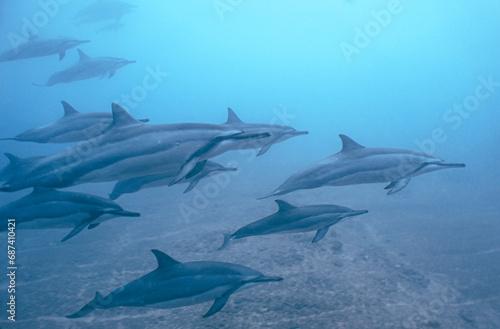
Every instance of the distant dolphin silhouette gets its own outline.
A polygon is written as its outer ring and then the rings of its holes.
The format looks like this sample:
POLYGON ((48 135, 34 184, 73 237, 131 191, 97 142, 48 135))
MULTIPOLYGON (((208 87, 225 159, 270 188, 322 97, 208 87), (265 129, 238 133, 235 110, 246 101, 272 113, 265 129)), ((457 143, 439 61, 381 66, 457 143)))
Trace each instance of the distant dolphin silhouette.
POLYGON ((103 78, 107 76, 110 78, 114 76, 117 70, 128 64, 137 62, 135 61, 130 61, 122 58, 106 57, 95 57, 93 58, 88 56, 82 51, 79 48, 78 51, 80 58, 76 63, 69 67, 52 75, 45 84, 41 85, 32 83, 37 86, 50 86, 61 83, 66 83, 98 77, 103 78))
POLYGON ((271 215, 242 227, 233 234, 224 236, 224 241, 219 250, 225 248, 231 240, 245 238, 245 237, 284 233, 293 233, 313 231, 317 232, 312 242, 315 243, 321 240, 326 234, 331 226, 337 223, 342 219, 367 213, 367 210, 353 210, 349 208, 335 205, 313 205, 297 207, 290 204, 282 200, 275 200, 280 209, 277 212, 271 215))
POLYGON ((272 193, 260 199, 289 193, 296 190, 317 188, 324 186, 335 186, 359 184, 391 182, 385 189, 389 189, 388 194, 392 194, 398 192, 408 184, 412 177, 440 169, 466 167, 461 163, 448 163, 435 156, 413 151, 384 148, 367 148, 357 143, 345 135, 339 135, 342 141, 342 150, 292 175, 272 193))
MULTIPOLYGON (((12 140, 25 142, 48 143, 67 143, 85 141, 100 135, 109 128, 113 120, 111 113, 100 112, 84 113, 79 112, 66 102, 61 100, 65 114, 58 120, 52 123, 36 128, 28 130, 14 137, 8 138, 0 138, 0 140, 12 140)), ((138 120, 144 122, 148 122, 148 119, 138 120)))
POLYGON ((166 309, 198 304, 215 300, 211 308, 203 317, 208 317, 220 311, 232 294, 260 283, 284 280, 279 277, 270 277, 250 268, 236 264, 210 261, 199 261, 182 263, 175 260, 159 250, 153 249, 153 253, 156 257, 158 266, 155 270, 111 292, 108 296, 104 297, 97 291, 95 298, 74 314, 67 316, 69 318, 77 318, 82 317, 97 309, 105 309, 123 306, 132 307, 148 307, 166 309))
POLYGON ((30 32, 29 38, 26 42, 13 49, 8 50, 0 54, 0 62, 11 61, 31 58, 48 56, 56 54, 59 54, 59 60, 62 60, 65 56, 67 50, 84 43, 91 42, 88 40, 79 40, 71 38, 41 38, 31 33, 30 32))
POLYGON ((40 229, 63 228, 73 228, 73 230, 63 238, 61 243, 76 235, 86 227, 92 229, 96 227, 101 223, 112 218, 121 216, 130 217, 137 217, 141 214, 124 210, 120 206, 112 201, 94 195, 71 192, 65 192, 39 187, 35 187, 32 193, 16 201, 0 207, 0 218, 1 224, 0 231, 5 231, 7 228, 7 221, 10 217, 16 219, 16 229, 40 229))
POLYGON ((114 20, 116 23, 120 21, 121 17, 126 14, 133 11, 137 6, 128 3, 124 1, 114 0, 99 0, 95 2, 90 4, 78 11, 76 15, 73 17, 75 20, 74 24, 78 25, 90 23, 94 23, 104 21, 114 20))

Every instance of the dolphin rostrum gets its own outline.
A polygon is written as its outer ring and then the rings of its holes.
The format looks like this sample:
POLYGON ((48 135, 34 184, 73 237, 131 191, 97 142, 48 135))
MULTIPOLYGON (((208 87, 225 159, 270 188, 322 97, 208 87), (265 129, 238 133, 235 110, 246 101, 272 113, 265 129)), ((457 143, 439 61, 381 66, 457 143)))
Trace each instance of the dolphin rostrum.
POLYGON ((61 71, 59 71, 53 74, 44 85, 33 84, 37 86, 50 86, 61 83, 66 83, 98 77, 103 78, 107 76, 110 78, 114 76, 117 70, 128 64, 137 62, 135 61, 130 61, 122 58, 106 57, 89 57, 78 48, 78 51, 80 58, 75 64, 61 71))
MULTIPOLYGON (((174 169, 174 171, 151 175, 136 177, 118 181, 115 185, 112 192, 109 196, 111 200, 114 200, 123 194, 137 192, 142 189, 169 185, 173 178, 177 175, 178 171, 174 169)), ((225 167, 215 162, 206 160, 207 162, 203 164, 203 169, 195 175, 187 177, 180 182, 183 183, 189 183, 189 185, 184 192, 185 194, 195 188, 201 179, 214 175, 230 171, 235 171, 236 168, 225 167)))
POLYGON ((342 219, 367 213, 367 210, 353 210, 349 208, 335 205, 312 205, 297 207, 290 204, 282 200, 275 200, 279 208, 277 212, 271 215, 244 226, 232 234, 224 236, 224 241, 219 250, 224 248, 234 239, 239 239, 251 236, 256 236, 274 234, 306 232, 311 231, 317 231, 312 243, 320 241, 326 234, 331 226, 337 223, 342 219))
POLYGON ((0 209, 0 219, 2 223, 0 231, 7 230, 7 220, 13 217, 16 221, 16 229, 41 229, 64 228, 73 228, 73 230, 63 238, 61 243, 76 235, 86 227, 92 229, 98 226, 102 222, 119 216, 132 217, 139 217, 140 213, 126 211, 114 202, 97 196, 87 194, 71 192, 65 192, 39 187, 35 187, 32 193, 18 200, 3 206, 0 209))
POLYGON ((91 42, 88 40, 79 40, 71 38, 40 38, 30 32, 29 38, 26 42, 12 49, 6 51, 0 54, 0 62, 17 60, 38 57, 48 56, 56 54, 59 54, 59 60, 62 60, 65 56, 67 50, 84 43, 91 42))
POLYGON ((262 138, 270 136, 265 133, 246 133, 233 127, 224 125, 193 123, 169 124, 145 124, 135 119, 117 104, 113 104, 113 122, 109 129, 102 135, 75 145, 55 154, 44 157, 26 166, 11 176, 0 189, 0 191, 11 192, 34 186, 40 186, 57 188, 70 186, 84 183, 112 181, 179 170, 176 179, 181 180, 190 175, 195 175, 204 168, 201 164, 210 157, 222 154, 211 152, 222 142, 234 139, 235 143, 248 138, 262 138))
POLYGON ((269 131, 272 134, 266 138, 248 140, 240 145, 240 149, 252 149, 261 148, 257 155, 257 157, 267 152, 272 145, 286 140, 295 136, 306 135, 308 131, 296 131, 293 127, 271 124, 262 124, 246 123, 240 120, 240 119, 231 108, 228 108, 228 118, 225 124, 230 125, 236 128, 241 129, 248 133, 251 132, 257 132, 263 130, 269 131))
POLYGON ((324 186, 337 186, 358 184, 390 182, 385 188, 389 190, 387 194, 393 194, 404 188, 414 176, 441 169, 465 167, 463 163, 448 163, 435 156, 415 151, 384 148, 367 148, 357 143, 345 135, 339 135, 342 141, 342 147, 341 151, 307 167, 291 176, 272 193, 264 198, 286 194, 296 190, 317 188, 324 186))
MULTIPOLYGON (((68 143, 85 141, 100 135, 109 128, 113 120, 112 114, 103 112, 82 113, 78 111, 65 101, 61 101, 64 111, 64 115, 58 120, 52 123, 36 128, 28 130, 14 137, 8 138, 0 138, 0 140, 12 140, 25 142, 48 143, 68 143)), ((148 122, 148 119, 138 120, 144 122, 148 122)))
POLYGON ((157 260, 158 266, 155 270, 111 292, 108 296, 104 297, 97 291, 95 298, 74 314, 67 316, 69 318, 77 318, 82 317, 97 309, 105 309, 124 306, 131 307, 149 307, 163 309, 181 307, 203 303, 215 300, 211 308, 203 317, 211 316, 221 310, 230 296, 234 293, 258 284, 284 280, 280 277, 270 277, 250 268, 240 265, 229 263, 210 261, 179 262, 159 250, 153 249, 152 251, 157 260))

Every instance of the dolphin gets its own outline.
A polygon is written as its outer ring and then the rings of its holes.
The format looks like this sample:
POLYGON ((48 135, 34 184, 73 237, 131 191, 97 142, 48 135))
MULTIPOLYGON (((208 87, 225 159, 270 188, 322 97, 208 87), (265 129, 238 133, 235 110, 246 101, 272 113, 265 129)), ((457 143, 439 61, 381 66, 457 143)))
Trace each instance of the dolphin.
POLYGON ((234 139, 237 147, 238 142, 247 138, 262 138, 270 136, 265 133, 247 133, 226 125, 192 123, 170 124, 160 124, 152 125, 142 123, 131 116, 117 104, 112 104, 113 122, 109 129, 102 135, 75 145, 55 154, 44 157, 18 171, 0 187, 0 191, 11 192, 34 186, 40 186, 58 188, 85 183, 112 181, 179 170, 176 178, 180 177, 180 180, 189 175, 195 175, 203 168, 197 163, 202 163, 210 157, 222 154, 210 152, 220 143, 229 139, 234 139))
MULTIPOLYGON (((228 119, 224 125, 242 130, 249 134, 253 133, 258 135, 267 134, 269 136, 259 138, 249 139, 244 137, 244 135, 235 137, 234 139, 223 141, 216 146, 208 153, 210 158, 231 150, 255 149, 260 148, 257 156, 264 154, 272 145, 290 138, 296 136, 308 134, 308 131, 297 131, 293 128, 288 126, 275 125, 271 124, 257 124, 245 123, 241 121, 231 108, 228 108, 228 119), (235 139, 240 139, 236 144, 235 139)), ((176 178, 168 185, 171 186, 179 182, 185 175, 188 170, 192 170, 192 167, 183 167, 176 178)))
POLYGON ((66 51, 81 44, 90 42, 90 40, 79 40, 72 38, 63 37, 59 38, 41 38, 30 32, 27 42, 24 43, 15 48, 6 51, 0 54, 0 62, 11 61, 31 58, 48 56, 56 54, 59 54, 59 60, 61 60, 65 57, 66 51))
MULTIPOLYGON (((174 169, 174 171, 151 175, 136 177, 118 181, 115 185, 113 190, 109 196, 111 200, 114 200, 123 194, 137 192, 144 188, 148 188, 164 186, 168 185, 176 175, 178 171, 174 169)), ((189 183, 189 185, 184 192, 185 193, 189 192, 198 184, 201 179, 214 175, 230 171, 236 171, 237 168, 225 167, 215 162, 205 160, 207 164, 203 164, 203 168, 200 172, 193 176, 189 176, 183 179, 180 183, 189 183)))
POLYGON ((351 217, 367 213, 367 210, 353 210, 349 208, 335 205, 313 205, 298 207, 292 205, 282 200, 275 200, 279 208, 277 212, 271 215, 244 226, 232 234, 225 235, 223 243, 219 250, 225 248, 232 240, 255 236, 282 233, 292 233, 313 231, 317 231, 312 243, 320 241, 326 234, 331 226, 337 223, 344 218, 351 217))
POLYGON ((124 306, 129 307, 148 307, 164 309, 181 307, 203 303, 215 300, 211 308, 203 317, 208 317, 220 311, 232 294, 255 285, 267 282, 282 281, 282 277, 266 276, 260 272, 244 266, 230 263, 209 261, 180 262, 160 251, 153 248, 152 252, 156 257, 158 265, 155 270, 111 292, 108 296, 104 297, 97 291, 94 299, 84 306, 77 312, 66 317, 71 318, 83 317, 96 309, 105 309, 124 306))
POLYGON ((137 6, 128 3, 123 1, 115 0, 99 0, 81 9, 74 17, 73 16, 76 25, 112 20, 116 22, 120 20, 122 16, 128 13, 133 11, 137 6))
POLYGON ((228 108, 228 118, 225 124, 230 125, 236 128, 241 129, 248 133, 261 131, 263 130, 268 131, 272 134, 269 137, 260 139, 246 140, 245 143, 240 143, 239 148, 242 149, 254 149, 261 148, 257 155, 258 156, 262 155, 267 152, 272 145, 286 140, 293 137, 308 134, 308 131, 296 131, 293 127, 271 124, 264 124, 244 123, 235 113, 231 108, 228 108))
MULTIPOLYGON (((112 123, 113 118, 111 113, 98 112, 88 113, 83 113, 79 112, 66 102, 61 100, 64 111, 64 115, 58 120, 52 123, 36 128, 28 130, 14 137, 8 138, 0 138, 0 140, 12 140, 25 142, 48 143, 67 143, 78 142, 88 140, 104 133, 109 128, 112 123)), ((148 119, 138 120, 144 122, 148 122, 148 119)))
POLYGON ((342 147, 341 151, 307 167, 291 176, 272 193, 260 199, 289 193, 296 190, 317 188, 324 186, 337 186, 358 184, 390 182, 385 188, 389 190, 388 195, 398 192, 408 184, 412 177, 440 169, 466 167, 461 163, 449 163, 435 156, 415 151, 384 148, 367 148, 357 143, 350 138, 341 134, 342 147))
POLYGON ((78 51, 80 58, 76 63, 69 67, 52 75, 44 85, 33 84, 37 86, 50 86, 61 83, 66 83, 98 77, 103 78, 107 76, 110 78, 114 76, 117 70, 128 64, 137 62, 135 61, 130 61, 122 58, 106 57, 88 57, 82 50, 78 49, 78 51))
POLYGON ((0 209, 0 220, 2 223, 0 231, 5 231, 7 228, 7 222, 9 218, 15 219, 16 229, 40 229, 63 228, 73 228, 73 230, 63 238, 61 243, 76 235, 86 227, 92 229, 96 227, 101 223, 112 218, 121 216, 130 217, 140 217, 139 213, 127 211, 112 201, 96 196, 87 194, 71 192, 65 192, 39 187, 35 187, 32 193, 18 200, 3 206, 0 209))

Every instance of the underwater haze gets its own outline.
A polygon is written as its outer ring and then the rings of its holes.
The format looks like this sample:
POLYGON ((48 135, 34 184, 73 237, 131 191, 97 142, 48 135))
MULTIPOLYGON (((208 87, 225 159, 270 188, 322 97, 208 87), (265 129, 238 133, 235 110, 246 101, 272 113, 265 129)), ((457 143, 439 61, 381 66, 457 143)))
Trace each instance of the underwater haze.
MULTIPOLYGON (((229 151, 209 159, 238 170, 203 178, 189 193, 186 184, 148 188, 119 196, 114 202, 141 217, 120 217, 79 231, 67 241, 60 242, 73 228, 15 230, 15 322, 9 316, 10 286, 7 227, 0 228, 0 328, 91 328, 500 328, 500 180, 499 176, 500 156, 500 5, 499 1, 363 0, 274 1, 254 0, 124 0, 50 0, 0 1, 0 138, 11 138, 27 130, 49 124, 63 117, 63 100, 82 113, 111 112, 115 102, 136 119, 149 119, 148 125, 183 123, 225 124, 230 107, 242 122, 290 126, 306 133, 277 143, 257 157, 260 148, 229 151), (158 267, 152 249, 160 250, 179 262, 212 261, 239 264, 284 281, 261 284, 233 294, 219 312, 204 318, 214 299, 177 308, 125 307, 99 309, 79 318, 68 318, 94 298, 97 290, 105 296, 158 267), (293 174, 342 150, 341 133, 365 147, 411 150, 428 154, 453 163, 465 164, 465 168, 451 168, 413 177, 397 194, 385 195, 388 182, 298 189, 287 194, 264 199, 293 174), (253 236, 233 242, 221 251, 224 236, 278 211, 277 198, 297 207, 333 204, 369 213, 344 219, 332 226, 321 241, 311 243, 318 228, 306 232, 253 236), (86 42, 49 55, 36 54, 29 58, 6 58, 34 40, 63 37, 86 42), (47 83, 54 73, 85 63, 80 80, 72 70, 57 85, 47 83), (91 58, 112 57, 92 66, 77 51, 91 58)), ((82 144, 42 143, 0 139, 0 151, 22 158, 51 155, 82 144)), ((108 199, 115 185, 115 180, 61 185, 59 191, 84 193, 108 199)), ((31 187, 11 192, 0 188, 0 208, 32 193, 31 187)), ((25 181, 19 170, 3 187, 25 181)), ((143 145, 123 143, 120 147, 140 150, 143 145)), ((9 165, 9 158, 1 156, 0 169, 9 165)), ((179 162, 179 170, 199 151, 179 162)))

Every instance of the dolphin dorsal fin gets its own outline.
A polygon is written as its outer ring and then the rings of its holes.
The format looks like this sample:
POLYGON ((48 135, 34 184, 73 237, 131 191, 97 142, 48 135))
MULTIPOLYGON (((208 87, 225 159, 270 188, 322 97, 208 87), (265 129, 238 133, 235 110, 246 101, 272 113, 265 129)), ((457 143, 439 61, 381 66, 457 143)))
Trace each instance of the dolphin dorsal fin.
POLYGON ((79 59, 80 61, 89 59, 90 57, 84 53, 81 49, 77 49, 79 55, 79 59))
POLYGON ((112 125, 113 128, 121 127, 138 124, 142 124, 143 123, 139 121, 132 117, 124 108, 119 105, 115 103, 112 103, 113 122, 112 125))
POLYGON ((342 148, 341 152, 348 151, 356 149, 365 148, 365 147, 359 144, 346 135, 340 134, 339 136, 342 142, 342 148))
POLYGON ((64 113, 64 117, 79 113, 76 109, 74 109, 71 105, 64 101, 61 101, 62 107, 63 105, 64 113))
POLYGON ((23 159, 19 157, 14 155, 11 153, 6 152, 6 153, 3 154, 9 159, 10 163, 11 164, 16 165, 22 162, 23 160, 23 159))
POLYGON ((151 251, 155 256, 157 260, 158 264, 158 269, 176 265, 182 263, 175 260, 166 254, 156 249, 152 249, 151 251))
POLYGON ((296 207, 290 204, 289 203, 282 200, 275 200, 275 201, 279 207, 279 210, 277 211, 287 211, 296 208, 296 207))
POLYGON ((242 123, 242 122, 239 118, 231 108, 228 108, 228 120, 227 118, 226 124, 231 124, 242 123))

